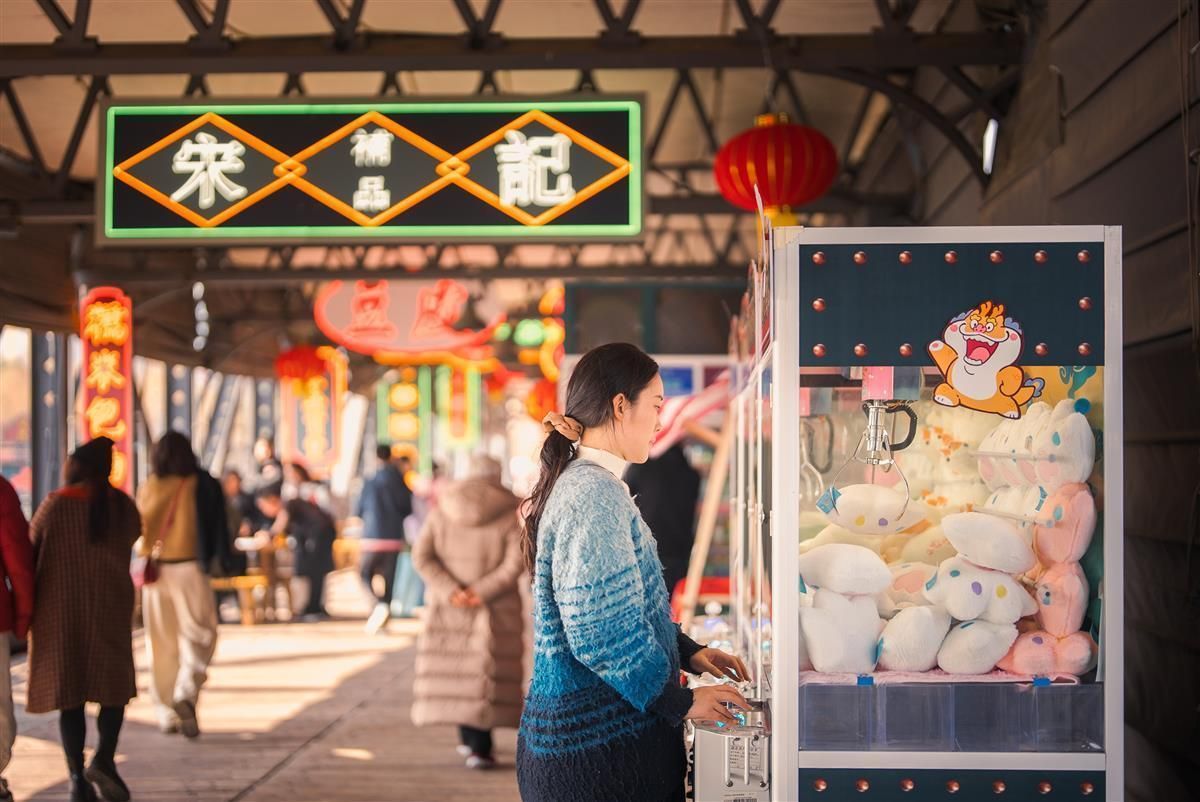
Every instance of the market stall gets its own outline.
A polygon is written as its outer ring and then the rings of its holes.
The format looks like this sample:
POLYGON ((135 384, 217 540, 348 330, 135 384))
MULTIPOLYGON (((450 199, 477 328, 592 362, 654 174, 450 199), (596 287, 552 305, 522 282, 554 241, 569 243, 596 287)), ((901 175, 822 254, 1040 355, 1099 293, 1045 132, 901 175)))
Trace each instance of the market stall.
POLYGON ((919 799, 1121 799, 1123 794, 1121 286, 1120 229, 1102 227, 767 229, 761 269, 755 269, 732 336, 735 446, 731 458, 732 641, 755 673, 747 693, 757 706, 740 727, 697 727, 694 747, 696 800, 919 799))

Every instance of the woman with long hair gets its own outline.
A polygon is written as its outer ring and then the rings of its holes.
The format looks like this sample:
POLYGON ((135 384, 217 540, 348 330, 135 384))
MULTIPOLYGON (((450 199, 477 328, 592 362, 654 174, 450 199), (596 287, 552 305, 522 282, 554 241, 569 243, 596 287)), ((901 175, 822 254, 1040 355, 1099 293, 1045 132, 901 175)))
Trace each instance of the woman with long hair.
POLYGON ((644 463, 658 429, 664 391, 657 364, 634 345, 609 343, 584 354, 569 380, 564 414, 550 413, 544 422, 548 434, 541 452, 541 476, 526 504, 522 544, 533 580, 535 632, 533 677, 522 718, 518 746, 518 778, 524 802, 590 801, 663 802, 684 799, 685 759, 682 724, 685 719, 735 723, 728 705, 747 707, 738 690, 725 684, 690 690, 681 686, 679 670, 745 680, 748 674, 740 658, 696 644, 671 622, 669 601, 653 538, 621 478, 627 463, 644 463))
POLYGON ((64 471, 65 486, 42 501, 30 525, 35 559, 35 596, 31 626, 27 713, 60 712, 60 732, 70 774, 70 802, 95 802, 95 783, 106 801, 124 802, 130 793, 116 771, 115 756, 126 705, 137 694, 132 646, 134 590, 129 571, 130 549, 142 530, 137 508, 127 495, 109 485, 114 442, 102 436, 78 448, 68 459, 64 471), (99 703, 99 744, 90 766, 84 768, 85 703, 99 703))
POLYGON ((137 494, 145 531, 138 545, 139 555, 157 561, 158 580, 143 586, 143 616, 146 632, 146 650, 151 669, 150 689, 160 728, 165 733, 181 732, 190 739, 200 735, 195 706, 216 646, 218 621, 215 597, 209 582, 210 574, 227 572, 231 561, 230 536, 223 492, 218 481, 200 468, 188 437, 170 430, 155 444, 151 454, 152 472, 137 494))

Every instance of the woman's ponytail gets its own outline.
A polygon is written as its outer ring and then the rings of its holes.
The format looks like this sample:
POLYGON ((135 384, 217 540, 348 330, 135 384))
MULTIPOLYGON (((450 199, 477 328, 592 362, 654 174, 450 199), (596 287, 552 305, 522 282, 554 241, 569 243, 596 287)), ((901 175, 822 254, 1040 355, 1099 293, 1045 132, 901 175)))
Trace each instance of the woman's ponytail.
POLYGON ((574 444, 558 431, 551 431, 545 439, 540 454, 540 476, 535 486, 523 505, 524 519, 522 533, 522 548, 527 568, 532 572, 536 561, 537 533, 540 522, 551 493, 558 479, 569 464, 576 456, 576 449, 574 444))

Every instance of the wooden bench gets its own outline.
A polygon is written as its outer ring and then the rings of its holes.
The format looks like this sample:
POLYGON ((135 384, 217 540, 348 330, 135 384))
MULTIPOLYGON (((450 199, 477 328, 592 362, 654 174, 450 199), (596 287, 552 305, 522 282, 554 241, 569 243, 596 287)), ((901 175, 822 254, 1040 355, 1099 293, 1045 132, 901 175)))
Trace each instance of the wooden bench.
POLYGON ((213 591, 237 591, 241 614, 241 623, 246 626, 254 625, 257 621, 257 614, 259 606, 254 596, 255 589, 262 588, 266 591, 270 588, 270 582, 267 576, 260 574, 220 578, 211 578, 210 583, 213 591))

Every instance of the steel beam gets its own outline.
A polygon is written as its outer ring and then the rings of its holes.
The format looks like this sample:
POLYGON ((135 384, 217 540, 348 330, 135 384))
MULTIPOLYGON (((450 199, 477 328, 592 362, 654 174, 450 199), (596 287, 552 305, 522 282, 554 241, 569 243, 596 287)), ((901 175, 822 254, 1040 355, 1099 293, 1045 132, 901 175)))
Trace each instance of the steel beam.
MULTIPOLYGON (((11 203, 11 211, 0 210, 0 221, 15 217, 15 222, 30 225, 53 224, 89 224, 95 220, 94 201, 34 199, 11 203)), ((646 208, 648 214, 664 215, 743 214, 718 194, 698 193, 676 195, 648 196, 646 208)), ((858 193, 835 187, 823 197, 796 209, 799 213, 851 213, 865 207, 903 207, 906 201, 904 196, 882 193, 858 193)), ((271 248, 270 252, 276 259, 271 266, 276 266, 281 255, 289 254, 294 249, 285 247, 281 249, 271 248)), ((290 259, 284 258, 281 266, 290 267, 290 259)))
POLYGON ((761 69, 766 62, 778 70, 818 71, 834 69, 903 70, 924 66, 949 67, 1020 64, 1023 59, 1025 36, 1016 31, 922 34, 900 37, 880 33, 803 35, 773 38, 763 46, 731 36, 659 37, 639 39, 636 44, 615 45, 600 38, 504 38, 487 48, 474 47, 463 37, 376 33, 344 50, 331 49, 328 36, 272 37, 240 39, 223 50, 181 46, 177 43, 105 43, 89 51, 66 51, 49 44, 8 44, 0 52, 0 78, 45 75, 111 75, 251 73, 333 72, 460 71, 741 68, 761 69))
POLYGON ((60 485, 63 461, 67 450, 67 411, 68 405, 66 336, 60 333, 34 331, 31 335, 32 392, 31 407, 31 453, 33 473, 33 505, 35 509, 46 496, 60 485))

